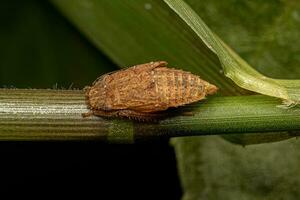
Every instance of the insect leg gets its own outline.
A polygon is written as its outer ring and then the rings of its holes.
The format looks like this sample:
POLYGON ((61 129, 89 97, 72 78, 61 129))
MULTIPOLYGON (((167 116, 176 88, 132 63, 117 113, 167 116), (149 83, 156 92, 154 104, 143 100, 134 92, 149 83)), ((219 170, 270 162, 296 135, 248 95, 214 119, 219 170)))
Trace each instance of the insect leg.
POLYGON ((165 117, 165 114, 161 113, 150 113, 140 112, 132 110, 119 110, 117 114, 118 116, 136 120, 139 121, 156 121, 165 117))
POLYGON ((91 110, 90 112, 84 113, 81 114, 83 118, 85 118, 89 117, 93 115, 93 112, 91 110))

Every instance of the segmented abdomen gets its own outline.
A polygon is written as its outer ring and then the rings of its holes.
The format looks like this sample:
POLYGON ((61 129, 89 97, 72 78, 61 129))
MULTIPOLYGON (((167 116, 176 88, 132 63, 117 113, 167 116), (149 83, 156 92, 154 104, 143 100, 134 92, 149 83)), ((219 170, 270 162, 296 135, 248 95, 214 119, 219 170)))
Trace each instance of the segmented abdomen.
POLYGON ((202 81, 198 76, 194 75, 189 72, 185 72, 181 70, 172 69, 166 68, 157 68, 152 71, 155 73, 152 73, 154 81, 156 84, 156 92, 160 94, 163 99, 162 100, 170 106, 168 107, 175 107, 186 104, 201 100, 205 97, 205 85, 206 81, 202 81))

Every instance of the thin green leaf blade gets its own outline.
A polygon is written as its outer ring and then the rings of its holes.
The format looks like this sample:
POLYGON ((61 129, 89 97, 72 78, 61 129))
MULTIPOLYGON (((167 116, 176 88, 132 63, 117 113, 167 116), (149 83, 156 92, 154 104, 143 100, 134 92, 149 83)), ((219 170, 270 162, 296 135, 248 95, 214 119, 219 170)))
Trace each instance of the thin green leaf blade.
POLYGON ((224 76, 220 71, 222 68, 217 57, 177 15, 163 1, 153 0, 145 0, 136 2, 130 1, 105 1, 89 0, 85 1, 77 0, 66 0, 62 1, 56 0, 51 0, 62 12, 68 18, 100 49, 106 53, 113 61, 121 67, 126 67, 155 60, 167 60, 170 66, 183 69, 198 74, 204 79, 215 84, 220 88, 219 93, 226 95, 232 95, 237 93, 240 88, 236 87, 231 80, 224 78, 224 76))
POLYGON ((229 77, 233 81, 242 88, 263 94, 280 98, 296 102, 300 101, 300 85, 298 80, 294 81, 285 81, 269 78, 265 76, 258 72, 253 68, 229 47, 207 27, 207 26, 192 8, 182 0, 164 0, 191 28, 201 39, 219 58, 223 68, 225 76, 229 77))

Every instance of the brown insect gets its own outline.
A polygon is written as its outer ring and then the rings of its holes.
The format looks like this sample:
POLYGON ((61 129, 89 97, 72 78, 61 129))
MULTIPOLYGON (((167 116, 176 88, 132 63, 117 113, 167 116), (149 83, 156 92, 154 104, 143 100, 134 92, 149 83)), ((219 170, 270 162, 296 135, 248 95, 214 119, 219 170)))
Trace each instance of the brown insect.
POLYGON ((176 107, 195 102, 205 98, 206 94, 214 94, 217 90, 216 86, 203 80, 198 76, 186 71, 165 67, 168 63, 164 61, 158 61, 138 65, 101 76, 94 82, 92 86, 86 88, 86 98, 88 106, 91 112, 83 114, 84 117, 94 115, 108 117, 127 117, 131 119, 142 120, 142 121, 147 120, 156 119, 164 115, 164 111, 171 107, 176 107))

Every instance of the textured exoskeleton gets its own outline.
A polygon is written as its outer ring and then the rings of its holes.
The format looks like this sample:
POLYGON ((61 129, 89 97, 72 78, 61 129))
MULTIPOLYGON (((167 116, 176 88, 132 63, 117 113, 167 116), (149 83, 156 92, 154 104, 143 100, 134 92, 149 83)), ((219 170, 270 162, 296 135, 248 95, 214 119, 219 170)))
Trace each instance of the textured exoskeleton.
POLYGON ((195 102, 205 98, 206 94, 214 94, 217 90, 216 86, 203 80, 198 76, 186 71, 165 67, 168 63, 164 61, 158 61, 138 65, 101 76, 94 82, 92 86, 86 88, 86 96, 87 102, 92 114, 99 116, 117 116, 140 120, 145 120, 161 116, 162 112, 171 107, 176 107, 195 102))

